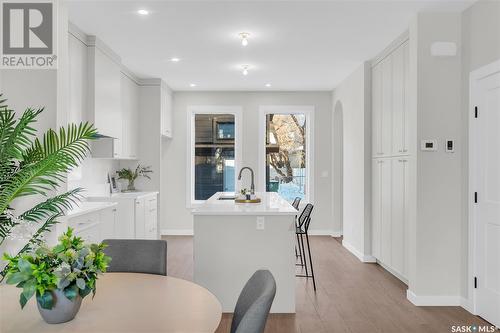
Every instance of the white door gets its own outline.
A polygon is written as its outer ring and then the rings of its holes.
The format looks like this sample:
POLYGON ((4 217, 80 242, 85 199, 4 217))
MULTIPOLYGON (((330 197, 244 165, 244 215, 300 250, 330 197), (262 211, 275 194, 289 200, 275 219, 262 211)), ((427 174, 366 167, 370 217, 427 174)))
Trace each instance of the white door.
POLYGON ((140 239, 144 239, 145 235, 145 199, 143 198, 138 198, 140 199, 135 199, 135 238, 140 239))
POLYGON ((473 108, 471 120, 471 161, 473 165, 471 171, 473 191, 477 192, 477 199, 473 209, 475 225, 475 270, 477 279, 476 300, 476 310, 478 315, 495 325, 500 326, 500 60, 498 62, 471 73, 471 104, 473 108), (477 106, 477 119, 475 116, 477 106))
POLYGON ((375 159, 373 162, 373 212, 373 253, 375 257, 385 264, 390 265, 391 259, 391 185, 391 161, 388 159, 375 159))
POLYGON ((391 185, 392 191, 391 195, 392 199, 391 214, 391 268, 402 277, 406 278, 406 242, 407 200, 408 168, 409 160, 406 158, 396 158, 392 160, 392 178, 391 185))
POLYGON ((372 68, 372 152, 374 157, 379 157, 383 155, 382 146, 382 66, 379 64, 372 68))
POLYGON ((404 48, 400 46, 392 55, 392 97, 392 155, 396 156, 403 154, 404 144, 404 125, 405 121, 404 96, 405 89, 404 88, 404 77, 405 59, 404 48))
POLYGON ((393 102, 392 97, 393 93, 392 89, 392 85, 393 80, 392 76, 393 68, 392 70, 393 56, 391 55, 385 58, 380 64, 382 67, 382 94, 381 127, 381 148, 382 156, 390 156, 392 149, 392 116, 393 102))

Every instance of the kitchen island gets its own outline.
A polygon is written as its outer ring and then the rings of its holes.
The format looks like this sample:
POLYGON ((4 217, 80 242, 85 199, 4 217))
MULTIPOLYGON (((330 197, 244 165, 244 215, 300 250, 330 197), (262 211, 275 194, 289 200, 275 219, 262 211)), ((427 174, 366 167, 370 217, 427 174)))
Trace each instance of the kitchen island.
POLYGON ((274 276, 277 284, 276 296, 271 311, 275 313, 295 313, 295 259, 294 252, 295 224, 294 220, 297 212, 289 203, 276 193, 272 192, 256 193, 257 197, 262 198, 260 203, 239 204, 234 202, 234 193, 228 192, 218 192, 192 211, 194 224, 194 278, 195 282, 207 288, 220 300, 224 312, 233 312, 238 297, 245 283, 257 269, 269 269, 274 276))

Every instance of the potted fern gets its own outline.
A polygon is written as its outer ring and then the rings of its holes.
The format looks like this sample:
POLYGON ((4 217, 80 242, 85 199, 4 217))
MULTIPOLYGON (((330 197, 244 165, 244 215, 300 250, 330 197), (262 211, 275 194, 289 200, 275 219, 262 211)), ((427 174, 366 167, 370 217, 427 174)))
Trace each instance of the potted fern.
MULTIPOLYGON (((0 93, 0 246, 15 233, 16 229, 23 226, 29 226, 31 230, 30 236, 23 248, 11 256, 18 259, 24 254, 35 250, 41 242, 44 233, 50 230, 60 216, 75 203, 79 200, 80 188, 54 195, 59 189, 59 185, 63 183, 67 172, 78 165, 86 156, 89 150, 88 140, 97 138, 97 131, 91 123, 71 124, 61 128, 57 131, 50 129, 39 138, 35 137, 37 133, 33 126, 44 109, 40 108, 36 109, 28 108, 17 118, 15 112, 6 105, 6 101, 0 93), (27 210, 20 213, 13 208, 12 203, 17 199, 35 195, 44 199, 27 210)), ((5 278, 8 267, 4 267, 0 272, 0 282, 5 278)))
POLYGON ((6 277, 6 283, 15 285, 23 290, 20 296, 20 304, 23 309, 30 298, 36 295, 37 305, 42 318, 49 324, 63 323, 73 319, 79 311, 82 299, 91 293, 96 294, 96 282, 99 275, 105 272, 111 258, 105 255, 103 251, 105 244, 85 244, 81 238, 73 235, 73 230, 70 228, 59 237, 59 243, 53 247, 49 247, 43 244, 34 251, 14 257, 5 254, 3 258, 9 262, 6 277))
POLYGON ((148 179, 151 179, 149 175, 149 173, 153 173, 150 166, 142 166, 139 164, 134 171, 128 168, 124 168, 118 171, 117 170, 118 177, 119 175, 118 179, 124 179, 128 181, 127 190, 125 191, 129 192, 133 192, 136 191, 135 186, 135 181, 139 176, 144 177, 148 179))

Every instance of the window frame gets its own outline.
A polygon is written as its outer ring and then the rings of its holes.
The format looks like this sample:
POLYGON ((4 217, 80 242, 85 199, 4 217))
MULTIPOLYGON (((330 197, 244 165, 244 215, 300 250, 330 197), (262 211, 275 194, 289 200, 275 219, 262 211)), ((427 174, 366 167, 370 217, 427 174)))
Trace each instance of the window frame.
POLYGON ((311 190, 314 189, 314 115, 315 107, 311 105, 264 105, 259 107, 259 139, 258 178, 257 185, 263 192, 266 191, 266 174, 265 170, 266 162, 266 116, 269 114, 304 114, 306 118, 306 165, 305 198, 301 201, 301 205, 314 201, 314 192, 311 190))
MULTIPOLYGON (((212 105, 193 105, 187 107, 187 144, 186 165, 189 169, 186 179, 186 208, 194 208, 204 203, 207 200, 195 200, 195 171, 194 167, 195 163, 195 116, 198 114, 231 114, 234 116, 235 126, 235 136, 234 140, 235 152, 235 170, 239 170, 241 165, 242 149, 242 124, 243 110, 242 106, 230 106, 226 105, 222 106, 212 105)), ((235 172, 235 184, 237 184, 237 172, 235 172)))

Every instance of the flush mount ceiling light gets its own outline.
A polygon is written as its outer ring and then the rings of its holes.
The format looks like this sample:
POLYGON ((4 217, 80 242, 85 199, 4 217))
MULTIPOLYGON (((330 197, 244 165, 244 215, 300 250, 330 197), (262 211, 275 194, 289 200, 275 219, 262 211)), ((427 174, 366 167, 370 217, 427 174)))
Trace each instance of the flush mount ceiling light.
POLYGON ((149 15, 149 11, 145 9, 139 9, 137 12, 138 14, 144 16, 149 15))
POLYGON ((180 58, 174 57, 173 57, 169 60, 172 62, 179 62, 180 60, 180 58))
POLYGON ((189 86, 193 88, 194 87, 196 87, 196 84, 194 83, 190 83, 189 86))
POLYGON ((250 35, 250 33, 246 32, 243 32, 239 33, 239 35, 240 39, 241 37, 241 42, 242 46, 247 46, 248 44, 248 38, 250 35))
POLYGON ((264 85, 269 88, 270 87, 272 86, 270 85, 272 84, 268 83, 264 85))
POLYGON ((246 76, 247 75, 248 75, 249 66, 247 65, 243 65, 242 68, 242 74, 246 76))

